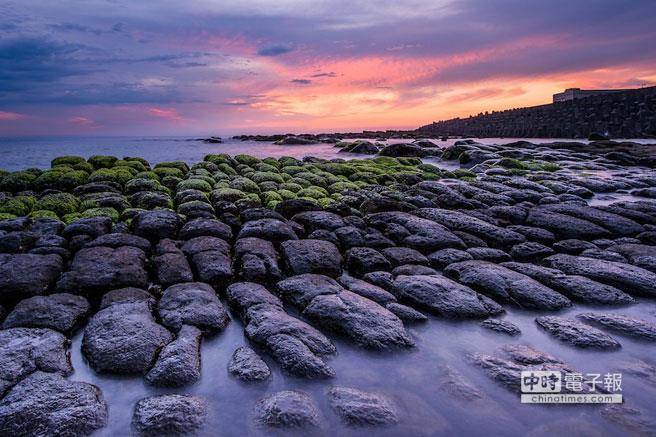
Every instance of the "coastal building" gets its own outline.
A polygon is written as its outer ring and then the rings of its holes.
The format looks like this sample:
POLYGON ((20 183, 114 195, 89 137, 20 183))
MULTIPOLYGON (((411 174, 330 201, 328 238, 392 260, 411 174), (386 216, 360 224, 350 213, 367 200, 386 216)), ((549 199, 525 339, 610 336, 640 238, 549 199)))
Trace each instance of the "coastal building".
POLYGON ((629 91, 629 89, 619 89, 597 90, 583 90, 579 88, 567 88, 564 92, 558 93, 553 95, 553 103, 568 101, 584 98, 590 97, 591 96, 607 94, 629 91))

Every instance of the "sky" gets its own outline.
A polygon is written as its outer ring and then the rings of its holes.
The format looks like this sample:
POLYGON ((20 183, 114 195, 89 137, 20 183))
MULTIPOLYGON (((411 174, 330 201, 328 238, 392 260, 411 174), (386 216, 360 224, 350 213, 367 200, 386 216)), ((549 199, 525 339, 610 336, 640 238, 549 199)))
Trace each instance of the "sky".
POLYGON ((0 5, 0 136, 63 135, 198 135, 256 133, 356 131, 364 129, 412 129, 433 121, 495 110, 550 103, 552 94, 569 87, 594 88, 626 88, 656 84, 656 0, 395 0, 368 1, 346 0, 156 0, 146 1, 122 0, 1 0, 0 5))

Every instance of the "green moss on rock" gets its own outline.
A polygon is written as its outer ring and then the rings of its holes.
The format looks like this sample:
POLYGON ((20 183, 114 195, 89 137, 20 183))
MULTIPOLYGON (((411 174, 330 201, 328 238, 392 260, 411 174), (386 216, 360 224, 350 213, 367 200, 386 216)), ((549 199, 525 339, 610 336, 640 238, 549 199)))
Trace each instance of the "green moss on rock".
POLYGON ((39 175, 27 170, 23 171, 13 172, 6 175, 0 180, 0 191, 8 191, 14 193, 33 189, 33 185, 39 175))
POLYGON ((77 197, 69 193, 51 193, 53 194, 48 194, 40 198, 36 203, 33 209, 38 210, 47 210, 52 211, 62 218, 65 215, 74 213, 78 211, 80 203, 77 197))

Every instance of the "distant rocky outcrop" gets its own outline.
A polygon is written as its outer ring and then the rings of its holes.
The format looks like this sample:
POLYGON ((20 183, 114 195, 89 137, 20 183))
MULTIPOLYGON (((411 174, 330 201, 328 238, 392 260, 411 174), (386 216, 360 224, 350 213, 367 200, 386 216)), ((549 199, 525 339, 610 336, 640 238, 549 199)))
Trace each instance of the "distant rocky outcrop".
POLYGON ((487 112, 465 118, 457 118, 435 122, 417 129, 426 136, 442 136, 507 137, 562 138, 587 138, 592 134, 606 133, 613 138, 640 138, 656 136, 656 86, 618 93, 608 94, 538 106, 500 111, 487 112))

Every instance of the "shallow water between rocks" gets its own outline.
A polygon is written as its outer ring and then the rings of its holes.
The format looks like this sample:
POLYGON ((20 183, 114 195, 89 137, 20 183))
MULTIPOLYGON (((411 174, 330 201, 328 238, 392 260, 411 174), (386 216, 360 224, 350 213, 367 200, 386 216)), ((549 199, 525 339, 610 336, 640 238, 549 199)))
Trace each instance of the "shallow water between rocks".
MULTIPOLYGON (((132 434, 131 419, 134 405, 139 399, 153 394, 178 393, 200 395, 208 400, 209 417, 199 435, 271 435, 271 430, 264 431, 254 426, 251 415, 254 404, 261 397, 281 390, 298 389, 311 393, 324 415, 324 428, 315 432, 297 431, 298 435, 332 435, 363 436, 372 434, 384 436, 475 435, 546 435, 566 431, 572 435, 628 435, 626 430, 600 416, 601 406, 579 405, 523 405, 516 394, 488 378, 481 369, 468 362, 467 355, 474 352, 491 353, 507 343, 523 343, 553 355, 584 374, 617 372, 623 363, 637 360, 652 361, 656 347, 652 344, 613 334, 623 344, 619 351, 607 352, 578 349, 559 342, 540 330, 533 319, 546 312, 518 310, 506 307, 505 319, 515 324, 523 331, 521 336, 511 337, 481 328, 477 321, 452 321, 431 317, 427 323, 409 326, 417 347, 407 351, 384 353, 368 352, 325 332, 336 344, 338 352, 328 363, 336 370, 336 377, 330 380, 310 381, 282 374, 278 365, 262 354, 272 369, 272 377, 265 383, 245 384, 231 377, 226 370, 228 362, 235 348, 248 344, 241 322, 235 317, 221 334, 204 341, 202 347, 202 378, 197 384, 180 389, 159 389, 146 385, 141 377, 116 377, 96 374, 83 359, 81 348, 82 331, 73 338, 72 359, 75 371, 70 379, 90 382, 100 387, 110 407, 109 424, 94 435, 103 436, 132 434), (325 392, 333 384, 380 392, 392 397, 399 406, 400 424, 387 428, 351 428, 344 425, 329 407, 325 392), (440 373, 445 365, 461 373, 463 381, 482 391, 483 398, 472 401, 463 401, 453 397, 441 387, 440 373)), ((626 404, 652 414, 656 409, 656 387, 638 377, 623 372, 622 389, 626 404)), ((571 316, 591 309, 635 316, 656 322, 656 302, 642 300, 632 306, 616 308, 600 308, 577 304, 557 314, 571 316)), ((286 308, 293 315, 294 309, 286 308)))

